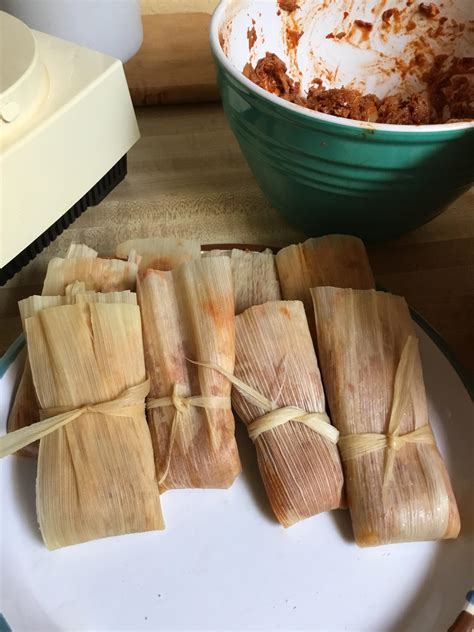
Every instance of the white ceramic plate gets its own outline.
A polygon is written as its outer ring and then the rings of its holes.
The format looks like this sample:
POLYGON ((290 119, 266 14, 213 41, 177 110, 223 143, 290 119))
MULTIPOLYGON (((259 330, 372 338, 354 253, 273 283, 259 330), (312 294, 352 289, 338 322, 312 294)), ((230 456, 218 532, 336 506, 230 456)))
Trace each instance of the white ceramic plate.
MULTIPOLYGON (((471 586, 473 565, 472 464, 473 428, 473 406, 465 386, 445 356, 423 330, 418 327, 432 425, 451 474, 463 521, 462 536, 456 541, 417 543, 361 549, 353 543, 348 513, 342 510, 314 517, 285 530, 272 517, 257 470, 253 447, 239 424, 237 431, 244 472, 228 491, 184 490, 168 492, 161 496, 167 531, 117 537, 48 552, 42 544, 35 516, 35 461, 10 457, 0 461, 1 561, 1 610, 14 632, 68 630, 220 630, 404 631, 409 632, 445 631, 462 607, 464 595, 471 586)), ((4 433, 6 416, 22 362, 21 355, 12 363, 0 381, 0 431, 4 433)))

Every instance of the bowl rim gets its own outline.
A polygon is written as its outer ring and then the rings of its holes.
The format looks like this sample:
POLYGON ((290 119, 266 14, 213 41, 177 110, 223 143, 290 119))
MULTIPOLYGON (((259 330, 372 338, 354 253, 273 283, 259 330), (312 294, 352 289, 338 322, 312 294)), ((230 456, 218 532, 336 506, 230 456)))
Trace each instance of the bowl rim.
POLYGON ((343 127, 347 127, 367 132, 383 131, 392 134, 409 133, 413 134, 426 133, 451 132, 474 129, 474 121, 468 121, 452 123, 413 125, 402 125, 382 123, 374 123, 343 118, 315 111, 290 102, 267 91, 255 84, 233 65, 223 51, 219 39, 219 30, 226 10, 229 5, 236 2, 236 0, 221 0, 213 12, 210 24, 210 44, 212 53, 218 61, 235 80, 257 95, 279 107, 290 111, 311 120, 317 120, 343 127))

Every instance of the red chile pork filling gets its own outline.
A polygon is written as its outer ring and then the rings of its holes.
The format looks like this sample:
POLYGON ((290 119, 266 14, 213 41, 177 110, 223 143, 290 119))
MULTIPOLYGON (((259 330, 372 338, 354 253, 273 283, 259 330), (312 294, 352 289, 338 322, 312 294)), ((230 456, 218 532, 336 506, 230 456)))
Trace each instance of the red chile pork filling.
POLYGON ((345 87, 328 89, 324 88, 319 78, 314 80, 306 95, 301 94, 300 83, 292 80, 288 75, 285 63, 277 55, 267 52, 264 58, 260 59, 254 67, 248 62, 243 70, 243 74, 260 87, 286 100, 316 111, 348 119, 382 123, 412 125, 445 123, 460 120, 474 120, 474 58, 454 58, 449 64, 446 56, 436 56, 431 70, 423 76, 427 86, 426 90, 409 95, 395 94, 379 99, 373 94, 363 94, 357 90, 345 87))

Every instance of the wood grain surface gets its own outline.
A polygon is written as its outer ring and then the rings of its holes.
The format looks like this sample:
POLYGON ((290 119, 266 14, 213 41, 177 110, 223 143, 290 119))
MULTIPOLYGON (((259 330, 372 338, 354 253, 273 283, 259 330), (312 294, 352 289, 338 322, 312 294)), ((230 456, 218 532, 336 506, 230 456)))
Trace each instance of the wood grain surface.
POLYGON ((178 13, 156 13, 142 16, 144 38, 142 46, 138 52, 125 66, 126 76, 134 105, 151 105, 161 103, 173 103, 215 101, 219 99, 216 83, 214 66, 209 45, 209 29, 210 15, 206 12, 182 12, 178 13))
MULTIPOLYGON (((105 254, 113 253, 115 244, 128 238, 153 235, 172 235, 197 238, 204 243, 243 243, 282 246, 305 238, 304 234, 289 225, 265 200, 250 172, 231 133, 219 104, 204 104, 143 108, 137 110, 142 137, 129 154, 129 175, 99 206, 91 208, 37 258, 0 290, 0 355, 21 331, 17 300, 40 290, 47 262, 52 256, 63 255, 71 241, 83 241, 105 254)), ((447 211, 431 222, 395 241, 369 246, 369 253, 378 283, 393 292, 402 294, 443 336, 466 370, 474 370, 474 190, 452 205, 447 211)))
POLYGON ((140 6, 142 15, 173 13, 188 13, 205 12, 211 14, 220 0, 140 0, 140 6))

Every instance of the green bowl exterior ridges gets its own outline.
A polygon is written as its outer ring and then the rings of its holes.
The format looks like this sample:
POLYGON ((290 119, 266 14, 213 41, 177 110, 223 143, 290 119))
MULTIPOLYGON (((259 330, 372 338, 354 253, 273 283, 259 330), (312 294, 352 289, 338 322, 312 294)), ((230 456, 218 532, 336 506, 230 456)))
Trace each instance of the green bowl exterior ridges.
POLYGON ((474 129, 448 129, 434 132, 426 131, 409 132, 351 127, 305 115, 302 111, 277 105, 235 78, 216 60, 218 83, 226 115, 243 153, 257 181, 268 200, 289 222, 309 235, 336 233, 356 234, 366 240, 375 240, 393 238, 430 220, 471 187, 474 177, 474 129))

